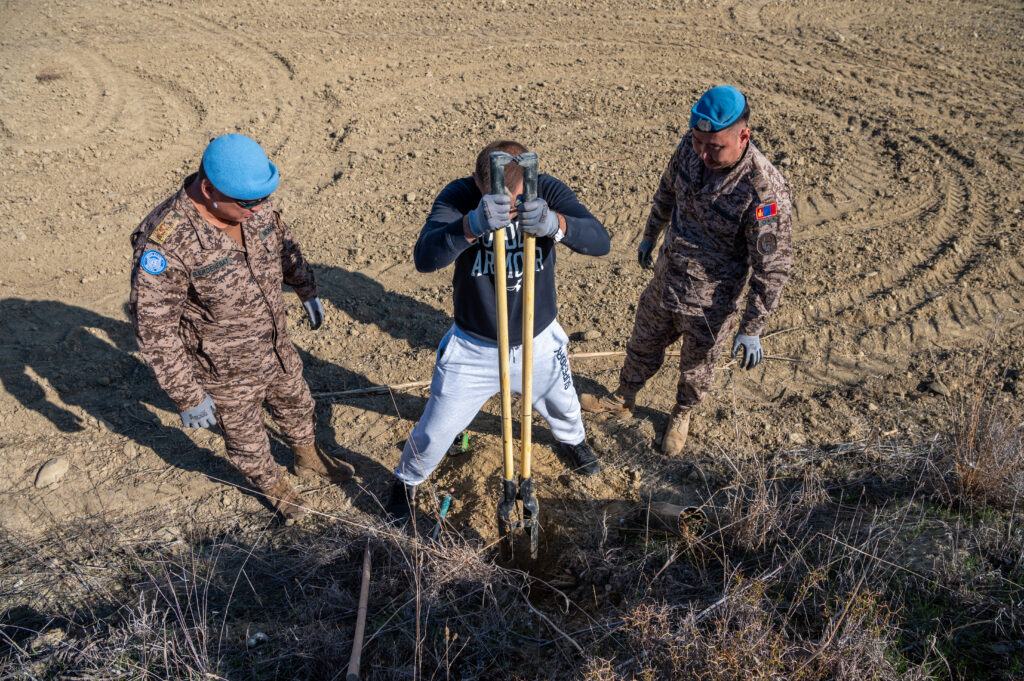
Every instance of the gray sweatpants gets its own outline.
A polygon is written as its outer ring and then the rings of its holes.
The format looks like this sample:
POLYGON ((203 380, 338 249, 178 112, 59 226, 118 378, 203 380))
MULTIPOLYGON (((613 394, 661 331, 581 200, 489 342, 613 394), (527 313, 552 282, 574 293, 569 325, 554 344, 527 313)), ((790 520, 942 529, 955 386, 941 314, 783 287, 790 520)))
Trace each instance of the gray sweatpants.
MULTIPOLYGON (((500 384, 497 346, 471 337, 453 325, 441 341, 430 388, 430 397, 421 418, 406 443, 395 474, 406 485, 418 485, 427 479, 439 464, 458 434, 468 426, 487 400, 500 391, 500 384)), ((585 437, 579 401, 573 384, 567 356, 568 337, 556 320, 533 339, 533 409, 548 422, 556 440, 568 444, 579 444, 585 437)), ((509 349, 511 390, 521 395, 522 377, 522 346, 514 346, 509 349)))

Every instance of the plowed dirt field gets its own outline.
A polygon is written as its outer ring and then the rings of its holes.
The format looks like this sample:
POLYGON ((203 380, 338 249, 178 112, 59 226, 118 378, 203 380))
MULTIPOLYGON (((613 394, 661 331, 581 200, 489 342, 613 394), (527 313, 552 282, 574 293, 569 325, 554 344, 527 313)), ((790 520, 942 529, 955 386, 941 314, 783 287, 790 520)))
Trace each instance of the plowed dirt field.
MULTIPOLYGON (((770 451, 870 439, 912 440, 931 437, 949 413, 943 386, 955 395, 969 358, 989 348, 1006 359, 1006 400, 1024 396, 1024 218, 1024 51, 1024 9, 1019 2, 871 1, 477 2, 53 2, 2 1, 0 41, 0 421, 2 524, 19 532, 43 531, 93 513, 116 517, 154 511, 170 533, 188 516, 218 523, 261 507, 225 460, 217 433, 187 433, 137 353, 124 307, 128 295, 131 229, 195 167, 209 138, 238 130, 260 141, 282 172, 278 202, 317 272, 328 317, 322 330, 310 332, 296 297, 289 295, 292 332, 316 394, 429 379, 437 343, 451 322, 450 272, 416 274, 410 253, 434 195, 450 180, 468 174, 478 149, 496 138, 515 138, 539 153, 541 168, 571 185, 612 234, 612 253, 600 259, 559 252, 560 321, 574 339, 571 352, 622 351, 647 274, 636 265, 636 247, 656 184, 686 126, 693 99, 712 84, 733 83, 749 95, 755 143, 787 174, 795 195, 795 267, 764 344, 770 359, 749 374, 723 359, 714 391, 696 414, 688 455, 695 461, 725 460, 738 439, 770 451), (57 486, 35 488, 36 470, 55 455, 67 458, 71 469, 57 486)), ((536 427, 536 470, 551 539, 571 502, 688 493, 684 483, 664 476, 657 440, 673 398, 676 373, 671 360, 641 395, 637 420, 586 422, 606 471, 585 482, 569 475, 543 422, 536 427)), ((318 412, 323 442, 356 465, 361 483, 308 490, 316 510, 332 515, 375 514, 403 442, 426 404, 425 387, 379 395, 319 397, 318 412)), ((444 462, 432 482, 456 489, 452 524, 468 536, 492 537, 501 466, 497 399, 471 426, 472 452, 444 462)), ((574 361, 577 389, 614 389, 620 358, 574 361)), ((273 449, 284 465, 291 456, 278 438, 273 449)))

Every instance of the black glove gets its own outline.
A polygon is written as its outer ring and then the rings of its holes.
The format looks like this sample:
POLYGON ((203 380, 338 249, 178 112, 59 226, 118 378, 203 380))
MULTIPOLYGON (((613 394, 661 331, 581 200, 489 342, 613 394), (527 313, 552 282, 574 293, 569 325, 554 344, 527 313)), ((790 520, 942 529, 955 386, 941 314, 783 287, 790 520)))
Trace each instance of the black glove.
POLYGON ((654 242, 646 240, 642 240, 639 245, 638 250, 638 261, 641 267, 645 269, 652 269, 654 259, 653 255, 655 246, 654 242))

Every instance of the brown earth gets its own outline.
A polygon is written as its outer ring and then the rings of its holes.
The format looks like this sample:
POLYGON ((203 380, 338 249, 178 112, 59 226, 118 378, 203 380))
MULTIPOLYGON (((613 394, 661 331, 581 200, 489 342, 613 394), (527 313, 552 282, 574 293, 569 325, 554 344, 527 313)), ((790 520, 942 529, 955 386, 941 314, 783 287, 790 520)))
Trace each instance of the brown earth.
MULTIPOLYGON (((377 3, 10 2, 0 4, 0 168, 4 189, 0 202, 0 423, 2 524, 18 532, 42 531, 86 515, 159 514, 168 537, 189 517, 220 523, 260 507, 224 459, 218 434, 180 431, 178 416, 140 361, 125 312, 130 260, 129 233, 150 208, 176 188, 212 136, 239 130, 261 141, 283 173, 278 200, 318 274, 329 318, 320 332, 310 332, 292 295, 293 334, 314 391, 325 392, 427 379, 440 337, 451 322, 450 273, 416 274, 410 253, 432 198, 447 181, 467 173, 478 148, 498 137, 515 137, 539 152, 542 168, 566 181, 610 230, 613 252, 601 260, 559 252, 560 320, 574 339, 595 328, 601 337, 573 343, 573 352, 623 349, 646 274, 635 265, 635 250, 655 185, 685 125, 693 98, 712 84, 734 83, 750 96, 756 144, 788 175, 795 193, 796 266, 764 346, 773 359, 747 374, 724 360, 714 391, 697 413, 690 452, 695 459, 726 461, 740 436, 770 451, 878 438, 909 441, 932 436, 949 415, 939 382, 956 392, 966 360, 994 342, 1009 372, 1004 399, 1021 399, 1024 291, 1024 128, 1023 9, 1019 2, 779 2, 580 2, 377 3), (59 454, 71 464, 61 483, 44 489, 33 486, 38 466, 59 454)), ((637 421, 587 420, 606 472, 588 481, 569 476, 543 423, 536 428, 536 470, 550 538, 563 523, 567 502, 688 493, 685 483, 664 477, 656 440, 671 405, 676 372, 670 365, 643 392, 637 421)), ((310 496, 320 513, 373 517, 402 444, 426 402, 424 389, 402 389, 392 395, 320 399, 322 438, 358 466, 363 484, 314 489, 310 496)), ((453 524, 468 536, 492 537, 501 461, 496 399, 472 425, 473 453, 445 461, 433 481, 456 489, 453 524)), ((615 387, 619 359, 575 362, 577 388, 615 387)), ((287 451, 277 439, 274 452, 287 464, 287 451)))

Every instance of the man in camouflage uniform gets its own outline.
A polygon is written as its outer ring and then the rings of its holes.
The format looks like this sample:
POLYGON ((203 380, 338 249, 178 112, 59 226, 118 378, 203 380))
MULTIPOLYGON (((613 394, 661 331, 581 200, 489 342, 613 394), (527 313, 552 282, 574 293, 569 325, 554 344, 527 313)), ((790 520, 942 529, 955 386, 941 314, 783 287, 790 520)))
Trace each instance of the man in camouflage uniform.
POLYGON ((325 317, 312 270, 269 197, 279 183, 278 171, 255 141, 238 134, 215 138, 205 150, 199 173, 187 177, 181 189, 154 209, 131 234, 134 251, 130 305, 138 346, 161 386, 180 410, 184 427, 221 426, 229 459, 290 523, 305 513, 305 501, 273 460, 261 410, 265 402, 295 454, 293 473, 302 477, 318 475, 336 483, 351 478, 352 466, 324 454, 315 443, 314 403, 302 374, 302 363, 288 334, 282 282, 293 288, 302 300, 315 330, 325 317))
POLYGON ((581 405, 585 411, 631 413, 637 393, 662 365, 666 347, 683 336, 676 401, 662 440, 662 451, 672 457, 682 452, 688 434, 690 415, 712 386, 715 364, 721 354, 723 343, 736 331, 738 304, 745 285, 750 287, 731 354, 743 351, 741 365, 749 371, 763 358, 760 338, 769 316, 776 308, 791 265, 791 189, 784 178, 750 140, 749 109, 745 97, 732 86, 718 86, 705 93, 691 109, 690 130, 682 139, 660 181, 638 251, 640 266, 651 268, 656 240, 669 227, 654 268, 654 277, 639 298, 634 326, 616 392, 605 396, 581 395, 581 405))

